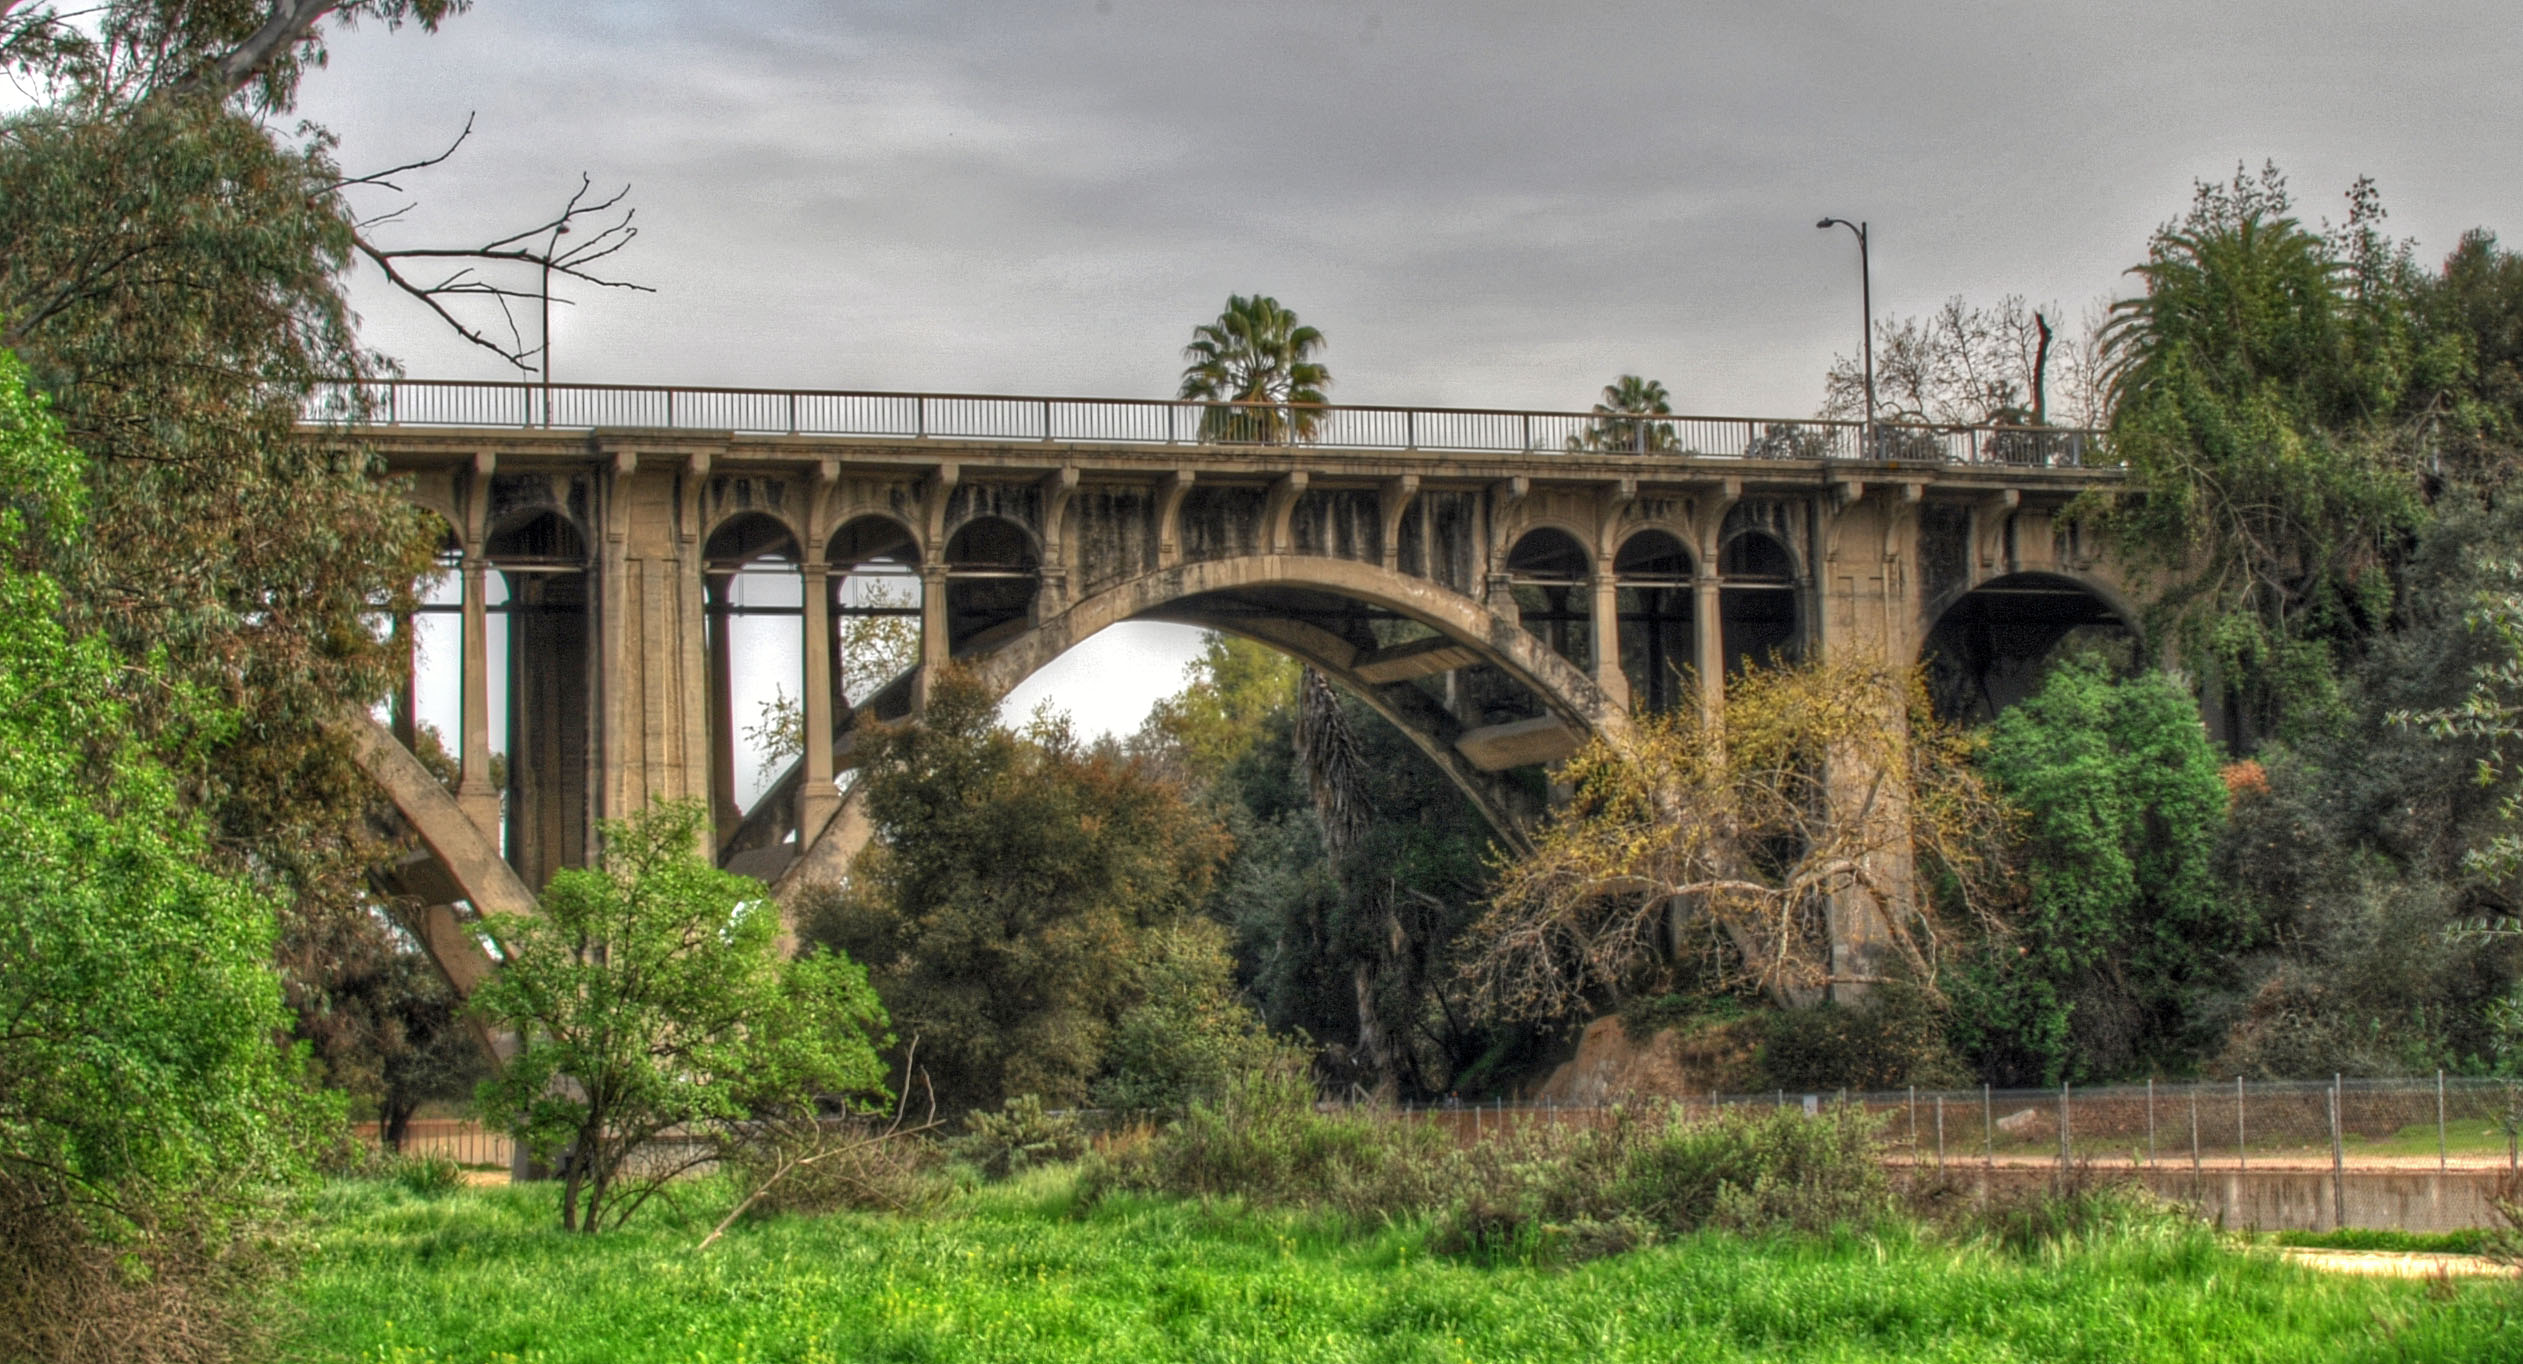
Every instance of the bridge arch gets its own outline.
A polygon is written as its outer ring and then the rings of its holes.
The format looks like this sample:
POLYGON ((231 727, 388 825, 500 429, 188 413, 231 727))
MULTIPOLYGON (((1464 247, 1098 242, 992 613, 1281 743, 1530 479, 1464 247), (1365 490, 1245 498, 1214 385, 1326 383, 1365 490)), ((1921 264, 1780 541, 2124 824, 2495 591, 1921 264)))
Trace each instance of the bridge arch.
POLYGON ((709 670, 710 786, 713 823, 721 833, 733 829, 750 805, 760 804, 760 789, 744 800, 739 765, 740 749, 761 787, 758 745, 749 741, 746 719, 780 696, 802 698, 804 583, 801 541, 789 519, 759 507, 722 516, 704 540, 701 572, 709 670), (753 662, 767 654, 784 658, 794 653, 800 660, 798 672, 773 667, 767 677, 753 662))
POLYGON ((1513 543, 1505 559, 1505 573, 1520 623, 1527 631, 1544 640, 1556 655, 1582 666, 1592 649, 1591 587, 1596 559, 1584 536, 1561 525, 1546 522, 1527 526, 1513 543))
MULTIPOLYGON (((959 654, 993 692, 1003 696, 1065 652, 1113 625, 1132 620, 1163 620, 1215 628, 1267 644, 1325 672, 1402 730, 1467 795, 1511 846, 1521 845, 1542 803, 1539 790, 1519 783, 1507 769, 1560 757, 1591 733, 1622 741, 1631 733, 1628 717, 1588 676, 1513 619, 1428 580, 1363 562, 1307 556, 1254 555, 1169 566, 1107 588, 1016 633, 959 654), (1467 703, 1471 688, 1447 686, 1455 705, 1426 683, 1476 669, 1490 669, 1521 691, 1526 714, 1507 719, 1467 703), (1309 596, 1326 604, 1347 603, 1379 615, 1315 621, 1306 619, 1309 596), (1255 611, 1271 594, 1298 609, 1255 611)), ((775 883, 783 900, 804 886, 838 879, 873 835, 855 788, 836 818, 775 883)))
POLYGON ((1972 723, 1984 722, 2037 690, 2051 663, 2065 649, 2081 644, 2102 650, 2123 670, 2137 664, 2141 633, 2133 606, 2109 585, 2090 576, 2062 571, 2019 571, 2000 575, 1951 594, 1936 609, 1920 646, 1919 661, 1926 667, 1931 701, 1942 719, 1972 723))

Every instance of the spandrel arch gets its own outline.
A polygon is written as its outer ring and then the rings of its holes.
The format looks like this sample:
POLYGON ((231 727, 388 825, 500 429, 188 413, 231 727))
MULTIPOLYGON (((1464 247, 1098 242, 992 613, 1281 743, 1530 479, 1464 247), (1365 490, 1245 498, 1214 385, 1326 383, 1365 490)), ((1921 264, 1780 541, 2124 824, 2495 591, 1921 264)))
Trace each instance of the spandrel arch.
POLYGON ((1997 576, 1955 596, 1937 615, 1921 649, 1932 704, 1941 718, 1962 723, 1982 723, 2036 692, 2054 661, 2072 652, 2090 652, 2123 672, 2141 663, 2140 635, 2133 612, 2102 584, 2063 572, 2019 572, 1997 576))
POLYGON ((506 735, 503 854, 528 886, 539 888, 562 868, 584 865, 589 855, 587 809, 593 696, 588 537, 574 518, 557 507, 548 505, 516 511, 486 528, 481 555, 493 572, 486 582, 486 665, 504 677, 505 725, 492 720, 492 730, 506 735))

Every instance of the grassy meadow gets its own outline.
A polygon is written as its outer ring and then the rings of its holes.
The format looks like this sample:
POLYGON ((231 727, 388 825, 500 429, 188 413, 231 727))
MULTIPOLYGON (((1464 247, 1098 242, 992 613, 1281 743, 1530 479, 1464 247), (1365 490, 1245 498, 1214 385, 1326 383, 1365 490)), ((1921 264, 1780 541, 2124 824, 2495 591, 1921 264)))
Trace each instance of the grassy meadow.
POLYGON ((2026 1250, 1895 1222, 1874 1233, 1756 1237, 1712 1231, 1577 1264, 1476 1261, 1433 1254, 1425 1221, 1359 1228, 1321 1216, 1121 1194, 1081 1208, 1070 1172, 1054 1169, 964 1195, 926 1215, 785 1216, 740 1224, 706 1253, 694 1249, 726 1204, 709 1182, 688 1187, 682 1207, 649 1209, 621 1233, 588 1239, 557 1231, 550 1188, 477 1188, 425 1197, 389 1183, 335 1183, 314 1197, 311 1261, 276 1304, 281 1359, 399 1364, 449 1360, 529 1364, 819 1364, 823 1361, 1311 1360, 1370 1361, 1975 1360, 2523 1360, 2523 1295, 2504 1284, 2439 1285, 2318 1275, 2179 1220, 2146 1220, 2026 1250))

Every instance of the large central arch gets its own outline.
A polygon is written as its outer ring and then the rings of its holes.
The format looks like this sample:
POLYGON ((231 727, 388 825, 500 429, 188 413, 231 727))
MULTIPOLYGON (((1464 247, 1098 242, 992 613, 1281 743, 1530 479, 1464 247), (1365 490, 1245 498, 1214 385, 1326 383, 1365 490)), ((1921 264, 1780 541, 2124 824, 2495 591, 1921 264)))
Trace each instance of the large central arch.
MULTIPOLYGON (((1113 625, 1132 620, 1161 620, 1216 629, 1267 644, 1327 674, 1400 729, 1459 787, 1510 846, 1522 846, 1542 803, 1508 769, 1565 753, 1590 735, 1626 740, 1631 724, 1622 707, 1521 622, 1423 578, 1355 561, 1296 555, 1252 555, 1167 566, 1111 586, 1017 632, 982 637, 955 653, 993 693, 1003 696, 1064 653, 1113 625), (1465 678, 1445 696, 1430 681, 1465 678)), ((855 788, 829 826, 817 833, 775 883, 780 896, 840 877, 872 835, 855 788)))

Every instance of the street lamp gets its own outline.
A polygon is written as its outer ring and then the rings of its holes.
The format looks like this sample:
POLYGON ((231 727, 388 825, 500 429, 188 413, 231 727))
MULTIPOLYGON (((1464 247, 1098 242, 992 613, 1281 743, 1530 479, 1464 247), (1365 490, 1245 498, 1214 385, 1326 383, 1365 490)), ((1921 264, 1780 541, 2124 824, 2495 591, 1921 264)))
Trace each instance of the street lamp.
POLYGON ((1849 228, 1855 235, 1860 248, 1861 266, 1861 300, 1863 315, 1865 410, 1865 424, 1868 455, 1872 454, 1876 401, 1875 377, 1872 349, 1871 298, 1871 273, 1868 252, 1868 231, 1865 222, 1854 223, 1834 217, 1825 217, 1817 223, 1817 228, 1825 231, 1835 225, 1849 228))
POLYGON ((552 259, 557 250, 557 238, 570 232, 565 218, 555 224, 541 263, 541 322, 540 331, 541 349, 540 362, 544 423, 547 428, 551 425, 551 381, 550 366, 552 343, 550 328, 550 292, 549 285, 552 259))

